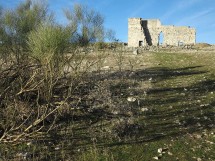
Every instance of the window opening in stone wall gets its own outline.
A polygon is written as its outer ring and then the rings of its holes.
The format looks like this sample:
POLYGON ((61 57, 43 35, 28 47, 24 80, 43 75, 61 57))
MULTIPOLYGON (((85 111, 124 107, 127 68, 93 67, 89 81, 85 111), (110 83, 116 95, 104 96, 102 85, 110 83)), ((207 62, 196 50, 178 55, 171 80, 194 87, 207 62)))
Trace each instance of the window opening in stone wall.
POLYGON ((139 47, 144 46, 144 45, 143 41, 139 41, 139 47))
POLYGON ((183 46, 185 44, 181 41, 178 41, 178 46, 183 46))
POLYGON ((160 32, 159 36, 159 40, 158 45, 161 46, 163 45, 164 37, 164 36, 163 32, 160 32))

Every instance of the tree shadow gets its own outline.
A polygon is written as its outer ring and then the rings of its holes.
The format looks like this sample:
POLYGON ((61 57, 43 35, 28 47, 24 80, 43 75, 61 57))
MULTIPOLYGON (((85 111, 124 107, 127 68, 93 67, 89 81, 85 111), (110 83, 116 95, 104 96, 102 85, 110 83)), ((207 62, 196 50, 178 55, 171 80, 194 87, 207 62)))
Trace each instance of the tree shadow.
MULTIPOLYGON (((162 139, 181 136, 188 133, 192 133, 214 128, 215 118, 215 111, 214 109, 215 101, 211 101, 206 98, 210 93, 215 91, 215 80, 205 80, 188 86, 172 87, 166 88, 162 87, 158 88, 152 88, 147 90, 147 95, 144 97, 145 91, 138 89, 138 84, 153 78, 156 82, 169 80, 178 77, 199 75, 207 73, 207 71, 200 71, 201 66, 192 66, 194 67, 189 67, 173 69, 167 68, 148 68, 143 70, 131 71, 125 71, 110 73, 105 73, 99 76, 94 74, 90 77, 91 83, 89 90, 86 85, 78 90, 85 90, 76 94, 85 94, 81 102, 75 106, 82 107, 79 112, 62 117, 58 120, 61 125, 72 121, 73 124, 77 124, 77 126, 73 128, 73 134, 68 133, 63 135, 54 136, 53 140, 61 140, 69 138, 74 141, 72 149, 82 148, 93 145, 95 140, 91 138, 96 138, 96 144, 101 147, 108 146, 107 147, 155 141, 162 139), (113 138, 112 141, 105 141, 103 135, 105 133, 105 127, 109 127, 113 119, 120 120, 121 118, 129 120, 131 117, 142 118, 136 124, 129 126, 125 132, 123 137, 118 140, 118 138, 113 138), (132 116, 126 113, 113 114, 108 108, 118 108, 131 109, 133 112, 132 116), (138 106, 133 103, 128 103, 126 99, 131 93, 138 98, 145 97, 138 102, 138 106), (146 108, 149 110, 145 112, 140 112, 140 108, 146 108), (131 84, 125 81, 130 81, 135 79, 135 83, 131 84), (97 138, 97 134, 102 131, 101 138, 97 138), (113 83, 117 80, 123 80, 123 82, 113 83), (109 95, 105 95, 105 92, 109 93, 109 95), (111 103, 107 101, 112 101, 111 103)), ((215 97, 212 93, 210 97, 215 97)))
POLYGON ((161 80, 169 79, 181 76, 190 76, 194 75, 203 74, 207 72, 208 71, 200 71, 197 69, 203 67, 201 66, 191 66, 193 67, 189 67, 172 69, 165 67, 157 67, 149 68, 141 70, 131 71, 121 71, 115 72, 105 76, 103 76, 103 79, 120 79, 118 78, 134 79, 140 81, 145 81, 150 79, 158 81, 163 81, 161 80))
MULTIPOLYGON (((128 144, 133 144, 145 142, 154 141, 162 139, 176 137, 184 135, 188 133, 193 134, 191 133, 199 132, 212 129, 215 127, 215 108, 214 110, 215 101, 213 101, 215 89, 215 80, 203 80, 203 81, 193 84, 189 86, 185 86, 174 88, 162 88, 150 89, 147 91, 148 95, 142 103, 143 107, 151 108, 151 110, 143 114, 144 118, 143 127, 138 134, 128 141, 124 141, 112 143, 107 146, 112 146, 128 144), (207 99, 210 97, 212 99, 207 99)), ((201 71, 191 70, 199 67, 186 67, 188 68, 174 69, 169 70, 161 68, 156 68, 159 70, 154 70, 155 68, 145 70, 146 72, 141 71, 143 77, 132 77, 135 79, 141 80, 153 77, 159 81, 167 79, 171 79, 173 77, 201 74, 207 73, 205 71, 201 71)))

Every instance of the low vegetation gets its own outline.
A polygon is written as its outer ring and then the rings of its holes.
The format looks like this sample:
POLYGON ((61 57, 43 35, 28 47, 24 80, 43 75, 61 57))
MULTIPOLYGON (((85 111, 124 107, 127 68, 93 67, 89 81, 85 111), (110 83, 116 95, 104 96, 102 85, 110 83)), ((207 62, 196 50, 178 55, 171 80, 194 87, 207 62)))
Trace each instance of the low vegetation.
POLYGON ((13 11, 1 12, 0 37, 0 51, 1 55, 0 66, 0 160, 125 160, 198 160, 215 160, 215 134, 214 121, 215 111, 214 106, 215 88, 214 51, 208 50, 202 54, 203 50, 191 49, 187 52, 179 49, 175 52, 159 49, 154 52, 145 51, 137 56, 125 51, 120 43, 104 43, 103 40, 107 37, 114 39, 113 32, 104 28, 102 15, 82 5, 77 5, 71 10, 65 10, 66 17, 70 20, 69 26, 61 26, 55 23, 54 18, 47 13, 48 8, 44 5, 30 1, 26 1, 13 11), (31 26, 28 20, 35 20, 35 25, 31 26), (91 16, 93 21, 89 22, 85 15, 91 16), (38 16, 39 12, 44 14, 38 16))

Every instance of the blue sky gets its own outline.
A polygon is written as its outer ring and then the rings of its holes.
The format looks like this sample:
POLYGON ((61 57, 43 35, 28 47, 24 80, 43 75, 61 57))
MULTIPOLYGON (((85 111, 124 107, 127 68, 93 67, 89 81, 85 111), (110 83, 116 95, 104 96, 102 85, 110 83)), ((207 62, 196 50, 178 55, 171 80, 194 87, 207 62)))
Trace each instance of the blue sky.
MULTIPOLYGON (((163 25, 189 26, 196 28, 197 32, 197 42, 205 42, 215 44, 215 0, 47 0, 49 5, 50 9, 56 13, 56 17, 57 21, 63 24, 67 21, 66 20, 63 15, 62 8, 72 8, 74 3, 79 3, 87 5, 92 8, 100 12, 105 18, 105 27, 112 29, 116 32, 116 36, 120 41, 127 42, 128 23, 128 18, 133 17, 140 17, 144 19, 160 19, 163 25)), ((0 6, 3 6, 5 8, 12 8, 24 0, 0 0, 0 6)))

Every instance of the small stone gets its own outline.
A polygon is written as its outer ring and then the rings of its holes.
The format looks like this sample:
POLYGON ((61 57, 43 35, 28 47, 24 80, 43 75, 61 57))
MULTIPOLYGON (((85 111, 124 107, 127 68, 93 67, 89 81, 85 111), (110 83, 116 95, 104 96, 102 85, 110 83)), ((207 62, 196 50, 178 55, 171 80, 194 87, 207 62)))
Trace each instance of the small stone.
POLYGON ((129 112, 128 110, 127 115, 132 116, 133 114, 130 110, 129 112))
POLYGON ((144 112, 149 111, 149 109, 147 108, 141 108, 141 111, 144 112))
POLYGON ((129 102, 135 102, 137 99, 133 97, 128 97, 127 100, 129 102))
POLYGON ((201 135, 197 134, 194 136, 196 139, 201 139, 203 137, 201 135))
POLYGON ((207 120, 208 120, 208 117, 204 116, 204 119, 207 120))
POLYGON ((60 150, 60 148, 59 147, 55 147, 55 150, 60 150))
POLYGON ((196 125, 199 127, 201 126, 201 125, 198 121, 196 125))
POLYGON ((155 156, 157 157, 153 157, 153 159, 158 160, 159 160, 159 157, 155 156))
POLYGON ((17 157, 19 157, 25 160, 27 159, 28 153, 27 152, 25 153, 19 153, 18 152, 17 157))
POLYGON ((158 153, 162 153, 162 148, 159 148, 158 151, 158 153))
POLYGON ((115 115, 118 115, 120 113, 117 111, 113 111, 111 112, 115 115))
POLYGON ((201 158, 197 158, 197 161, 202 161, 202 159, 201 158))
MULTIPOLYGON (((131 72, 129 75, 129 77, 134 77, 135 76, 135 72, 131 72)), ((129 86, 129 88, 130 88, 130 87, 129 86)))
POLYGON ((212 145, 215 144, 215 143, 210 141, 206 140, 206 142, 212 145))
POLYGON ((170 152, 168 152, 168 155, 172 156, 173 154, 170 152))
POLYGON ((109 66, 105 66, 100 69, 102 70, 110 70, 110 67, 109 66))
POLYGON ((28 142, 27 145, 28 146, 32 145, 32 142, 28 142))

